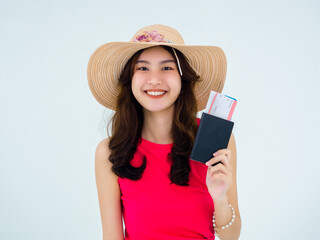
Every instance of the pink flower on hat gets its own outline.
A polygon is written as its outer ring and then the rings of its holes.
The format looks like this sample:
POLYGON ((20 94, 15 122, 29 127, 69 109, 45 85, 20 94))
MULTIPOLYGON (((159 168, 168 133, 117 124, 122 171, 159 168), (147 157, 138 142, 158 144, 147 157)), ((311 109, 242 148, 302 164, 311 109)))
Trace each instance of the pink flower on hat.
POLYGON ((164 39, 164 35, 163 35, 159 33, 155 30, 151 31, 153 32, 145 31, 140 35, 139 35, 132 41, 135 42, 168 42, 168 41, 164 39))

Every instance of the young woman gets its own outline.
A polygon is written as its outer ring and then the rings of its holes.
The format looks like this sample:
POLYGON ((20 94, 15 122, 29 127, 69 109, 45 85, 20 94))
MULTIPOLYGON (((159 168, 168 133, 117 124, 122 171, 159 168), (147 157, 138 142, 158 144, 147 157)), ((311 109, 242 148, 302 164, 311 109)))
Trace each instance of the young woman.
POLYGON ((219 149, 206 164, 189 159, 200 119, 196 118, 197 111, 204 109, 210 90, 221 92, 225 78, 226 61, 222 50, 218 47, 204 46, 187 46, 178 32, 170 27, 162 25, 152 25, 139 30, 129 42, 116 42, 104 44, 93 53, 88 64, 88 78, 90 89, 94 96, 102 105, 116 111, 112 119, 112 136, 103 140, 97 146, 95 157, 96 178, 104 240, 130 239, 134 240, 151 239, 215 239, 216 234, 221 239, 239 239, 241 222, 238 206, 236 176, 236 148, 234 136, 232 134, 227 149, 219 149), (126 230, 124 234, 122 216, 126 230), (216 166, 210 166, 220 161, 216 166))

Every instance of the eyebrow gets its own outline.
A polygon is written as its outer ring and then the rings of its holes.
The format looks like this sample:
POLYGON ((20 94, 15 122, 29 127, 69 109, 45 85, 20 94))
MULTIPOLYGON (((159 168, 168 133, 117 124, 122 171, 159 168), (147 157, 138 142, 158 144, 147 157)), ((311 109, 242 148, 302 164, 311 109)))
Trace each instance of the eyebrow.
MULTIPOLYGON (((136 64, 139 63, 144 63, 149 64, 151 63, 145 60, 138 60, 137 59, 136 64)), ((175 60, 163 60, 165 61, 161 61, 160 64, 162 64, 166 63, 171 62, 175 63, 175 60)))

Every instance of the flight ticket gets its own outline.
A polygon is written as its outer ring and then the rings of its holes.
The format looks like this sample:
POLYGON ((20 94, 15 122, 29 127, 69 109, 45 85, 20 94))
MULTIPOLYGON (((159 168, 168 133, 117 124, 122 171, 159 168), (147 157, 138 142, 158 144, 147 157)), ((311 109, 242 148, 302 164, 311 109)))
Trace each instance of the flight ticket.
POLYGON ((226 95, 213 91, 211 91, 208 100, 206 107, 204 111, 204 112, 217 117, 228 120, 230 121, 235 108, 237 103, 236 99, 226 95))

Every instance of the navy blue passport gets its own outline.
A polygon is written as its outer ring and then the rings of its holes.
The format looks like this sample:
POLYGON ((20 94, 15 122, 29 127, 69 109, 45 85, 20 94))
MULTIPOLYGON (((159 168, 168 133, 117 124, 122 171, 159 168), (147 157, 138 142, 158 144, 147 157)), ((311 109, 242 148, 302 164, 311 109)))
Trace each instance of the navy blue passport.
POLYGON ((218 150, 227 148, 231 134, 234 124, 234 122, 217 117, 203 112, 194 144, 191 154, 190 159, 200 162, 204 163, 211 159, 213 156, 212 154, 218 150))

